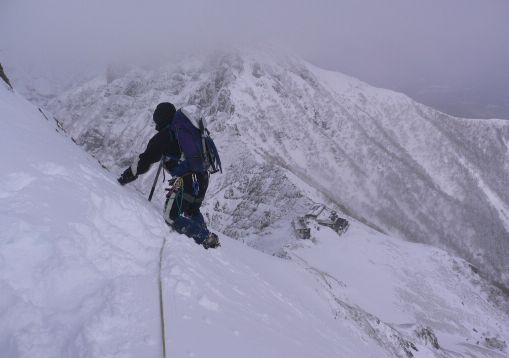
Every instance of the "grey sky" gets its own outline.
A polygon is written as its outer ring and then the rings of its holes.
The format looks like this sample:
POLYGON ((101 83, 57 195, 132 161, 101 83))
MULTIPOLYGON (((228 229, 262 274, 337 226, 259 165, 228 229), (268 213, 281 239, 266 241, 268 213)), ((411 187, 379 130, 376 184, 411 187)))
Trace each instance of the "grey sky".
MULTIPOLYGON (((376 85, 405 91, 420 100, 444 106, 454 102, 469 112, 489 115, 485 108, 506 107, 509 119, 509 1, 505 0, 293 0, 272 1, 204 0, 171 1, 161 0, 0 0, 0 57, 7 53, 12 58, 34 59, 50 63, 63 58, 70 63, 77 59, 112 59, 132 56, 157 56, 160 50, 170 53, 196 47, 210 47, 237 42, 269 41, 283 44, 319 66, 353 75, 376 85)), ((462 112, 453 105, 449 111, 462 112)))

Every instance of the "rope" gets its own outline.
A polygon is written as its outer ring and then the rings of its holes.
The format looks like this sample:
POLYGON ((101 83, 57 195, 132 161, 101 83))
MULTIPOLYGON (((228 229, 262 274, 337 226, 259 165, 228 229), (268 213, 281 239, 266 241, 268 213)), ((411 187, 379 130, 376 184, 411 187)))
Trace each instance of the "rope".
MULTIPOLYGON (((161 331, 163 354, 163 358, 167 358, 166 339, 166 335, 164 315, 163 291, 162 274, 162 267, 163 263, 164 251, 166 244, 167 239, 165 235, 160 251, 158 280, 159 292, 160 320, 161 322, 161 331)), ((174 193, 170 194, 174 197, 180 192, 180 206, 177 198, 177 204, 179 207, 179 215, 181 214, 180 211, 182 207, 183 189, 183 182, 182 178, 178 178, 176 184, 180 188, 178 193, 174 193)))
POLYGON ((163 296, 162 273, 162 267, 164 250, 166 243, 166 236, 165 236, 160 250, 159 271, 158 279, 159 291, 160 314, 161 326, 162 347, 163 349, 163 358, 167 358, 166 347, 166 337, 165 328, 164 313, 163 296))
POLYGON ((183 204, 184 186, 184 182, 182 178, 183 177, 179 177, 176 181, 174 185, 178 188, 178 190, 175 194, 175 198, 179 216, 182 215, 183 204))

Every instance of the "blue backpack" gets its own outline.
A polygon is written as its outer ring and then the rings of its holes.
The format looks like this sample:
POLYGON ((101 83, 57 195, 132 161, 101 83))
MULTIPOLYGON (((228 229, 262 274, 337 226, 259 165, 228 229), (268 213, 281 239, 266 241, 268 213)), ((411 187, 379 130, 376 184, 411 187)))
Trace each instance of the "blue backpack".
POLYGON ((210 132, 207 128, 207 124, 204 118, 199 118, 194 114, 196 107, 190 106, 191 107, 182 108, 181 111, 187 118, 195 128, 199 130, 200 142, 198 146, 201 147, 201 154, 203 162, 203 167, 211 174, 218 172, 218 171, 222 173, 222 169, 220 157, 216 146, 213 140, 210 136, 210 132))

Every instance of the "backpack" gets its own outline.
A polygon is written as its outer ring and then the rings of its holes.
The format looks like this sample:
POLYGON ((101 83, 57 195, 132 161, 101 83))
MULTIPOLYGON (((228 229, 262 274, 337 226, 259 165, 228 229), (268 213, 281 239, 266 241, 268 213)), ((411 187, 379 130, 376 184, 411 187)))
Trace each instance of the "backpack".
POLYGON ((181 109, 182 113, 186 116, 195 128, 199 130, 201 143, 201 154, 203 162, 204 168, 211 174, 218 172, 218 171, 222 173, 222 169, 221 162, 217 148, 213 140, 210 136, 210 132, 207 128, 207 124, 205 119, 196 115, 197 108, 194 106, 189 106, 181 109))

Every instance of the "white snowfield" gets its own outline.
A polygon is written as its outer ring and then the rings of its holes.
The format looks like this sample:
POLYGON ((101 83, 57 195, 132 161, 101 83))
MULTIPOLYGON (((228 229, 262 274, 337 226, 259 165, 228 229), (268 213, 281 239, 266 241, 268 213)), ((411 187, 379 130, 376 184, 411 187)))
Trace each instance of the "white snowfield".
POLYGON ((357 222, 341 238, 327 228, 313 231, 314 242, 308 241, 291 249, 286 260, 264 254, 223 236, 221 249, 207 251, 185 236, 174 234, 163 222, 160 212, 130 186, 120 187, 114 177, 67 138, 63 136, 29 103, 0 84, 0 282, 0 358, 31 357, 162 357, 158 280, 160 248, 166 236, 167 242, 162 258, 163 296, 168 357, 246 358, 287 357, 507 357, 509 337, 508 303, 506 297, 475 274, 467 263, 436 248, 389 238, 357 222))

